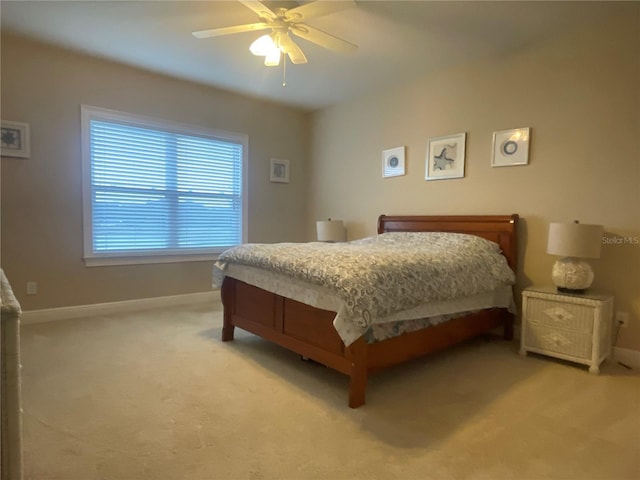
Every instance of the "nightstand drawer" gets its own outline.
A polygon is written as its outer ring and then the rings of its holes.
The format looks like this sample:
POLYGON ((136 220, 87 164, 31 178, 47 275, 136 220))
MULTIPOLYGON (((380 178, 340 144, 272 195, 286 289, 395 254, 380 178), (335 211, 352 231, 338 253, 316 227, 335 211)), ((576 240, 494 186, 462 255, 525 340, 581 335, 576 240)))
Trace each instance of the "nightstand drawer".
POLYGON ((544 299, 529 297, 527 301, 527 316, 528 322, 533 322, 551 327, 589 333, 593 332, 593 324, 594 308, 589 306, 573 304, 544 299))
POLYGON ((545 351, 558 353, 584 359, 590 359, 592 350, 592 333, 565 330, 557 327, 541 324, 527 323, 525 333, 526 337, 526 347, 545 351))

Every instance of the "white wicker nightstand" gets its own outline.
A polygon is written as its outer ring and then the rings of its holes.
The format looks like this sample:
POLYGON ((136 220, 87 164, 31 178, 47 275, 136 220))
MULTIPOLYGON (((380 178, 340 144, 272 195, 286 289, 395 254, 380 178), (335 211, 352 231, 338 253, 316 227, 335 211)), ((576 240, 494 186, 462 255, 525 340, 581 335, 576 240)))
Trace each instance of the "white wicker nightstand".
POLYGON ((613 308, 613 296, 608 294, 594 293, 589 292, 581 295, 558 293, 555 287, 530 287, 523 291, 521 343, 520 354, 525 355, 529 351, 588 365, 590 373, 599 374, 599 364, 611 353, 611 339, 613 308))

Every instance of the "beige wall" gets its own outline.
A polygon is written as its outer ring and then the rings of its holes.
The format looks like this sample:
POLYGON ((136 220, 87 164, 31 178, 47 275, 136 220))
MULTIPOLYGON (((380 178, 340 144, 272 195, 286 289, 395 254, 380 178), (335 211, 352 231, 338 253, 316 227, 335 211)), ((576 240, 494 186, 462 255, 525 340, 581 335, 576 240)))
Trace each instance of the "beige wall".
MULTIPOLYGON (((210 283, 210 262, 86 268, 82 261, 79 105, 83 103, 186 123, 247 133, 250 140, 249 241, 303 241, 314 237, 313 220, 328 217, 346 219, 351 239, 374 233, 378 214, 457 214, 518 213, 522 216, 518 288, 547 282, 554 258, 544 253, 548 222, 578 219, 585 223, 601 223, 608 232, 632 238, 640 238, 640 49, 638 4, 629 4, 629 14, 589 30, 570 32, 541 46, 532 47, 508 58, 497 58, 436 73, 393 90, 317 112, 312 117, 304 112, 147 72, 6 35, 2 37, 2 118, 31 124, 32 154, 28 160, 2 158, 1 261, 25 310, 207 291, 210 283), (460 180, 423 181, 427 138, 467 131, 466 175, 460 180), (522 126, 533 127, 530 166, 491 169, 490 162, 492 131, 522 126), (381 179, 381 150, 407 145, 407 176, 381 179), (292 171, 289 185, 268 183, 268 161, 271 156, 291 159, 292 171), (25 296, 26 281, 38 281, 39 295, 25 296)), ((602 259, 594 261, 596 287, 616 293, 616 309, 632 313, 630 328, 621 331, 618 346, 640 349, 640 245, 604 245, 602 259)))
POLYGON ((80 143, 80 105, 85 104, 206 127, 246 133, 249 137, 249 240, 264 242, 305 240, 307 169, 309 129, 309 113, 146 72, 118 64, 54 48, 3 34, 1 102, 3 119, 29 123, 31 131, 31 159, 2 158, 1 237, 1 261, 24 310, 95 303, 205 291, 211 288, 211 262, 192 262, 135 266, 85 267, 82 258, 81 162, 80 143), (269 157, 290 159, 291 184, 269 183, 269 157), (26 284, 28 280, 38 281, 39 294, 26 296, 26 284))
MULTIPOLYGON (((329 217, 345 219, 351 239, 374 233, 378 214, 520 214, 523 219, 520 231, 520 268, 518 290, 531 284, 550 284, 550 271, 555 258, 545 253, 548 222, 573 220, 604 225, 606 231, 640 240, 640 4, 629 4, 627 15, 588 29, 570 33, 507 58, 495 58, 429 75, 404 87, 329 108, 314 116, 310 178, 310 217, 317 219, 329 217), (467 131, 466 173, 464 179, 424 181, 427 138, 467 131), (492 132, 517 127, 533 127, 529 166, 491 168, 492 132), (381 150, 403 145, 407 146, 407 176, 381 179, 381 150)), ((640 245, 604 245, 601 259, 592 262, 596 274, 595 287, 615 293, 617 310, 631 312, 631 326, 621 331, 617 346, 640 350, 640 245)))

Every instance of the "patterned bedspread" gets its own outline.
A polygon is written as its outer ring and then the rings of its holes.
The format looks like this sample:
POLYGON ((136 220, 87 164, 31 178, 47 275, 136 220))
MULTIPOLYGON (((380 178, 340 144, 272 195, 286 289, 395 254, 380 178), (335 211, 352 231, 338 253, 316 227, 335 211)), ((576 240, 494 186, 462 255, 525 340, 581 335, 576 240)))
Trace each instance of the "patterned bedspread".
POLYGON ((300 280, 328 288, 335 292, 344 302, 344 311, 339 313, 353 323, 356 330, 362 335, 375 320, 426 302, 448 300, 492 291, 501 286, 514 284, 515 278, 497 244, 473 235, 436 232, 393 232, 346 243, 319 243, 246 244, 229 249, 222 253, 214 267, 214 284, 221 285, 227 265, 233 263, 261 268, 288 275, 300 280))

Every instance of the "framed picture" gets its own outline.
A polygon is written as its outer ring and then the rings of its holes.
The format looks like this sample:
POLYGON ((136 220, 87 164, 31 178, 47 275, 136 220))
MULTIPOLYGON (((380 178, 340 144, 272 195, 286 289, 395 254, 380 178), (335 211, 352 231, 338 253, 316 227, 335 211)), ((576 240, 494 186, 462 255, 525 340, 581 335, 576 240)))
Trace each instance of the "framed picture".
POLYGON ((285 183, 289 183, 289 160, 285 160, 272 158, 270 160, 270 181, 273 182, 285 183))
POLYGON ((30 152, 29 125, 25 123, 1 120, 1 155, 10 157, 29 158, 30 152))
POLYGON ((465 150, 466 138, 466 132, 453 135, 433 138, 429 139, 425 171, 426 169, 425 180, 433 180, 459 178, 464 177, 465 150))
POLYGON ((405 175, 405 147, 403 146, 387 150, 382 151, 382 178, 400 176, 405 175))
POLYGON ((530 127, 494 132, 493 136, 492 167, 523 165, 528 164, 529 149, 530 127))

